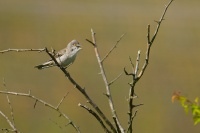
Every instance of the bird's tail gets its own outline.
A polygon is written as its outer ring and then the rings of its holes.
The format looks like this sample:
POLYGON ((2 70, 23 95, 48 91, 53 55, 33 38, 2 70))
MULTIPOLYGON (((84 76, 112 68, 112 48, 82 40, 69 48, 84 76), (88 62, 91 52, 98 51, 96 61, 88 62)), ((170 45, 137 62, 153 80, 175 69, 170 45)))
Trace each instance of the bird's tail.
POLYGON ((44 69, 45 65, 41 64, 41 65, 34 66, 34 68, 40 69, 38 70, 44 69))
POLYGON ((54 66, 53 62, 51 60, 50 62, 46 62, 46 63, 35 66, 33 67, 39 69, 40 70, 46 68, 48 68, 54 66))

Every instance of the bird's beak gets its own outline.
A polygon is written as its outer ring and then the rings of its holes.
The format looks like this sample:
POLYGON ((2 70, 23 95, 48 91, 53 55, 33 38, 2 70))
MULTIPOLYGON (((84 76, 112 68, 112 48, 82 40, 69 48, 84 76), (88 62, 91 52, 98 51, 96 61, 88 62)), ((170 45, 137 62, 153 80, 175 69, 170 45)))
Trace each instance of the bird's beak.
POLYGON ((76 48, 82 49, 80 44, 75 45, 78 47, 76 48))

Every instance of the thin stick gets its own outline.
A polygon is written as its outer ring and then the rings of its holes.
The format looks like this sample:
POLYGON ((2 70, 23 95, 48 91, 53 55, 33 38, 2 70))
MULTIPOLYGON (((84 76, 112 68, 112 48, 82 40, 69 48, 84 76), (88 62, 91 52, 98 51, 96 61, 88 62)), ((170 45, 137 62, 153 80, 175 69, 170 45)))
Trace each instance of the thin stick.
POLYGON ((134 71, 135 76, 135 80, 137 77, 137 73, 139 69, 139 66, 140 54, 141 53, 139 49, 137 56, 136 62, 135 73, 134 71))
POLYGON ((56 107, 38 98, 32 95, 31 94, 29 90, 29 93, 22 93, 12 92, 4 91, 0 91, 0 93, 5 94, 13 95, 20 96, 28 97, 35 100, 40 103, 45 105, 45 106, 50 108, 51 109, 55 110, 57 112, 62 116, 67 119, 67 120, 71 122, 71 124, 75 129, 78 133, 80 133, 80 131, 77 126, 73 123, 69 117, 61 111, 60 112, 59 108, 56 107))
MULTIPOLYGON (((157 22, 157 26, 154 33, 153 37, 150 40, 150 25, 147 26, 147 45, 145 61, 139 74, 137 75, 138 70, 139 66, 140 55, 140 51, 138 51, 138 55, 137 56, 135 72, 134 72, 130 74, 124 69, 125 74, 129 76, 132 76, 133 81, 130 84, 129 82, 130 87, 129 94, 129 105, 128 116, 129 114, 128 124, 127 133, 132 133, 133 131, 132 126, 133 118, 136 116, 137 110, 134 115, 133 112, 133 108, 139 106, 143 104, 135 105, 133 103, 133 99, 135 94, 134 89, 136 84, 143 75, 148 65, 150 52, 151 47, 157 35, 161 24, 164 19, 164 17, 166 13, 168 8, 172 2, 174 0, 170 0, 170 2, 166 5, 164 10, 159 21, 155 21, 157 22)), ((132 61, 131 64, 133 67, 132 61)))
POLYGON ((59 103, 56 108, 58 109, 62 103, 63 101, 67 96, 69 92, 67 92, 64 96, 59 103))
MULTIPOLYGON (((8 95, 6 94, 7 99, 11 112, 11 116, 13 124, 13 126, 15 126, 14 113, 13 107, 12 106, 8 95)), ((5 80, 3 77, 3 84, 5 88, 6 91, 8 91, 5 80)))
POLYGON ((124 36, 126 33, 125 33, 123 34, 122 34, 118 41, 116 43, 110 50, 103 58, 101 61, 102 62, 106 59, 117 46, 118 44, 124 36))
POLYGON ((78 106, 79 106, 85 109, 97 119, 98 122, 99 120, 99 122, 106 133, 110 133, 112 132, 108 130, 99 116, 91 109, 85 105, 83 105, 79 103, 78 106))
POLYGON ((16 52, 23 52, 32 51, 36 51, 40 52, 45 51, 45 48, 41 49, 12 49, 8 48, 10 49, 0 51, 0 53, 3 53, 1 54, 8 52, 13 52, 11 51, 16 52))
MULTIPOLYGON (((10 126, 13 130, 13 132, 20 133, 13 124, 8 118, 1 110, 0 113, 6 120, 10 126)), ((8 130, 9 130, 9 129, 8 128, 8 130)))
POLYGON ((170 2, 166 5, 162 15, 161 16, 158 22, 157 21, 157 26, 155 30, 154 34, 150 42, 150 25, 147 26, 147 46, 146 55, 145 62, 138 76, 138 78, 141 78, 144 73, 144 71, 145 71, 149 61, 150 49, 157 35, 162 22, 163 21, 168 8, 170 5, 174 0, 170 0, 170 2))
MULTIPOLYGON (((157 27, 153 36, 151 40, 150 45, 153 43, 156 37, 162 22, 164 19, 165 13, 166 15, 167 10, 170 5, 174 0, 170 0, 170 1, 166 6, 165 4, 165 8, 161 17, 159 21, 157 21, 157 27)), ((150 28, 150 27, 149 26, 149 28, 150 28)))
POLYGON ((110 82, 108 84, 109 86, 113 84, 115 81, 121 77, 123 73, 120 74, 114 79, 110 82))
POLYGON ((121 133, 125 132, 124 131, 124 130, 120 123, 115 110, 111 94, 109 85, 105 72, 103 65, 103 63, 101 61, 99 52, 97 46, 96 42, 95 33, 92 28, 91 31, 93 43, 94 48, 97 60, 100 68, 101 74, 105 84, 106 90, 106 95, 108 98, 109 105, 111 110, 116 127, 119 127, 121 133))

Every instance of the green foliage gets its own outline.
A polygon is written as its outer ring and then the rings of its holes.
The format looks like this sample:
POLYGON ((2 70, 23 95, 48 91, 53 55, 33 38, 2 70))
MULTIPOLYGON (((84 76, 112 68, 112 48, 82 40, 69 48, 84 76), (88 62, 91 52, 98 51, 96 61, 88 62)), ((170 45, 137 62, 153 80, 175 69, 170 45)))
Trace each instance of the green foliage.
POLYGON ((180 93, 175 92, 172 97, 172 102, 175 102, 173 101, 178 100, 181 104, 181 105, 184 109, 186 113, 190 112, 188 111, 191 110, 193 117, 194 125, 198 124, 200 121, 200 111, 199 100, 198 96, 197 98, 195 98, 194 102, 191 101, 184 96, 181 96, 180 93))

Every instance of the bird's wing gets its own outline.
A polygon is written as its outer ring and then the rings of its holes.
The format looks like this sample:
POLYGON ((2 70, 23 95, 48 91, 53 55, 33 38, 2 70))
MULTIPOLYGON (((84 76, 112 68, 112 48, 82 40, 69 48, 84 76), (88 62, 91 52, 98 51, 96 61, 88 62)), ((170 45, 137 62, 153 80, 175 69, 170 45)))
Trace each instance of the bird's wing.
POLYGON ((65 48, 61 50, 56 53, 55 58, 59 57, 66 53, 66 48, 65 48))
MULTIPOLYGON (((63 49, 54 54, 54 58, 56 58, 60 57, 66 52, 66 48, 63 49)), ((52 59, 49 59, 49 60, 44 63, 48 62, 53 60, 52 59)))

